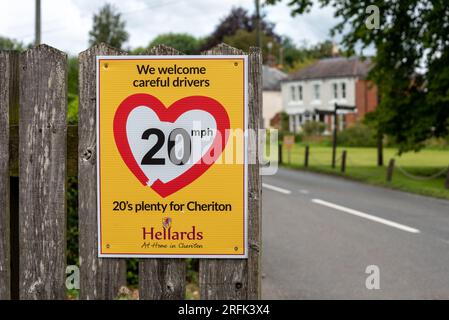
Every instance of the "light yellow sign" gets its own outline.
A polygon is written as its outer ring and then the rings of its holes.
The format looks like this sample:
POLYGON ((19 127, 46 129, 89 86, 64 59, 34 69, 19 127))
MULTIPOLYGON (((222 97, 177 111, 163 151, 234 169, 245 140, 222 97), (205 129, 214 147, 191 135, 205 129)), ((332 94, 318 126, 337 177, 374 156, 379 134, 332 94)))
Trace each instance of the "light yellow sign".
POLYGON ((287 149, 291 149, 294 146, 295 142, 295 137, 292 135, 285 135, 283 138, 283 144, 287 149))
POLYGON ((176 257, 247 258, 247 253, 247 83, 248 64, 247 56, 97 56, 97 169, 98 181, 98 241, 100 257, 176 257))

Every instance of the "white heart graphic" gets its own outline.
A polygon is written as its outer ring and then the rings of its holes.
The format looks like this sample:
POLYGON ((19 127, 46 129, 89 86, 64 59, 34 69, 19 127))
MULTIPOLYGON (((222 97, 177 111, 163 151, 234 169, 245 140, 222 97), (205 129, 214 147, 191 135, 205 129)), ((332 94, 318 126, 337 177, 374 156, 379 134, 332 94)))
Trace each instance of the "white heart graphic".
MULTIPOLYGON (((161 121, 156 113, 151 109, 145 106, 139 106, 132 110, 129 115, 126 124, 126 133, 129 145, 136 162, 149 180, 147 185, 150 186, 158 179, 164 183, 171 181, 188 170, 204 156, 211 146, 215 138, 217 131, 217 126, 215 118, 208 111, 198 110, 190 110, 184 113, 174 122, 169 122, 161 121), (168 152, 168 141, 170 134, 176 129, 182 129, 186 131, 190 137, 191 145, 191 149, 190 156, 185 164, 176 164, 171 161, 168 152), (163 144, 158 151, 154 154, 153 158, 164 159, 165 164, 142 164, 142 160, 149 151, 155 146, 158 141, 157 135, 153 134, 146 139, 142 138, 144 132, 152 128, 156 128, 162 131, 164 138, 163 144), (208 134, 201 137, 200 132, 208 134)), ((182 158, 185 153, 183 136, 179 134, 173 135, 175 143, 174 149, 174 153, 178 159, 182 158)))

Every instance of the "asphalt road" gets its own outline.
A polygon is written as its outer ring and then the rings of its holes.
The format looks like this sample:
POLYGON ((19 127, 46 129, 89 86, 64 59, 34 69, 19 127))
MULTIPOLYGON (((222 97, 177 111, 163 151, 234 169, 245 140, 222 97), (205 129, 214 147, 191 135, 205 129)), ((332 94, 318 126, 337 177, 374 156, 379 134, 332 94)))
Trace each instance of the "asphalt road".
POLYGON ((277 175, 263 177, 263 216, 262 297, 269 299, 449 299, 449 202, 371 186, 334 177, 279 168, 277 175), (379 289, 367 289, 366 281, 369 276, 371 281, 377 272, 366 273, 366 268, 371 265, 377 266, 379 271, 379 289))

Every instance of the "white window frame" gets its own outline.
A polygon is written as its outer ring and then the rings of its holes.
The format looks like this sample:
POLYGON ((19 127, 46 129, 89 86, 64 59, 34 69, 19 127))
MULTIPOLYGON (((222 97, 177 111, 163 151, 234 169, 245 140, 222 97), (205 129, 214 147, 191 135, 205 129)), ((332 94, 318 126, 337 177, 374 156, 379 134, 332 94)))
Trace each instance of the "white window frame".
POLYGON ((321 83, 316 82, 312 84, 313 96, 313 100, 317 101, 321 101, 321 83), (318 88, 318 91, 315 89, 318 88), (318 92, 318 96, 317 98, 317 94, 318 92))
POLYGON ((296 87, 295 85, 291 85, 290 88, 290 97, 291 101, 297 101, 296 96, 296 87))
POLYGON ((346 98, 347 100, 347 83, 345 82, 341 82, 340 86, 341 92, 341 99, 345 100, 346 98))
POLYGON ((339 87, 337 82, 333 82, 335 83, 332 83, 332 87, 333 97, 334 100, 337 100, 339 95, 338 94, 338 87, 339 87))
POLYGON ((303 85, 299 84, 297 87, 298 93, 298 97, 299 101, 303 101, 303 85))

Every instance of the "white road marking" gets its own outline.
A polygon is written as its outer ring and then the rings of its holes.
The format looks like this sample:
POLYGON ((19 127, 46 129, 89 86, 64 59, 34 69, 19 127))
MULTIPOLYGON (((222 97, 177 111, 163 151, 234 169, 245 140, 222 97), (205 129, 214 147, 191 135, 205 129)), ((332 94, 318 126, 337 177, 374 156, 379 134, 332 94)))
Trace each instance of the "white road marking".
POLYGON ((306 194, 305 195, 309 194, 309 191, 305 189, 301 189, 298 191, 302 194, 306 194))
POLYGON ((291 194, 291 191, 286 189, 271 185, 270 184, 262 183, 262 186, 265 188, 285 194, 291 194))
POLYGON ((413 233, 419 233, 421 232, 417 229, 401 224, 382 218, 375 216, 356 210, 342 206, 329 202, 319 199, 312 199, 311 202, 318 204, 331 208, 351 214, 360 217, 373 221, 384 224, 388 226, 396 228, 405 231, 413 233))

